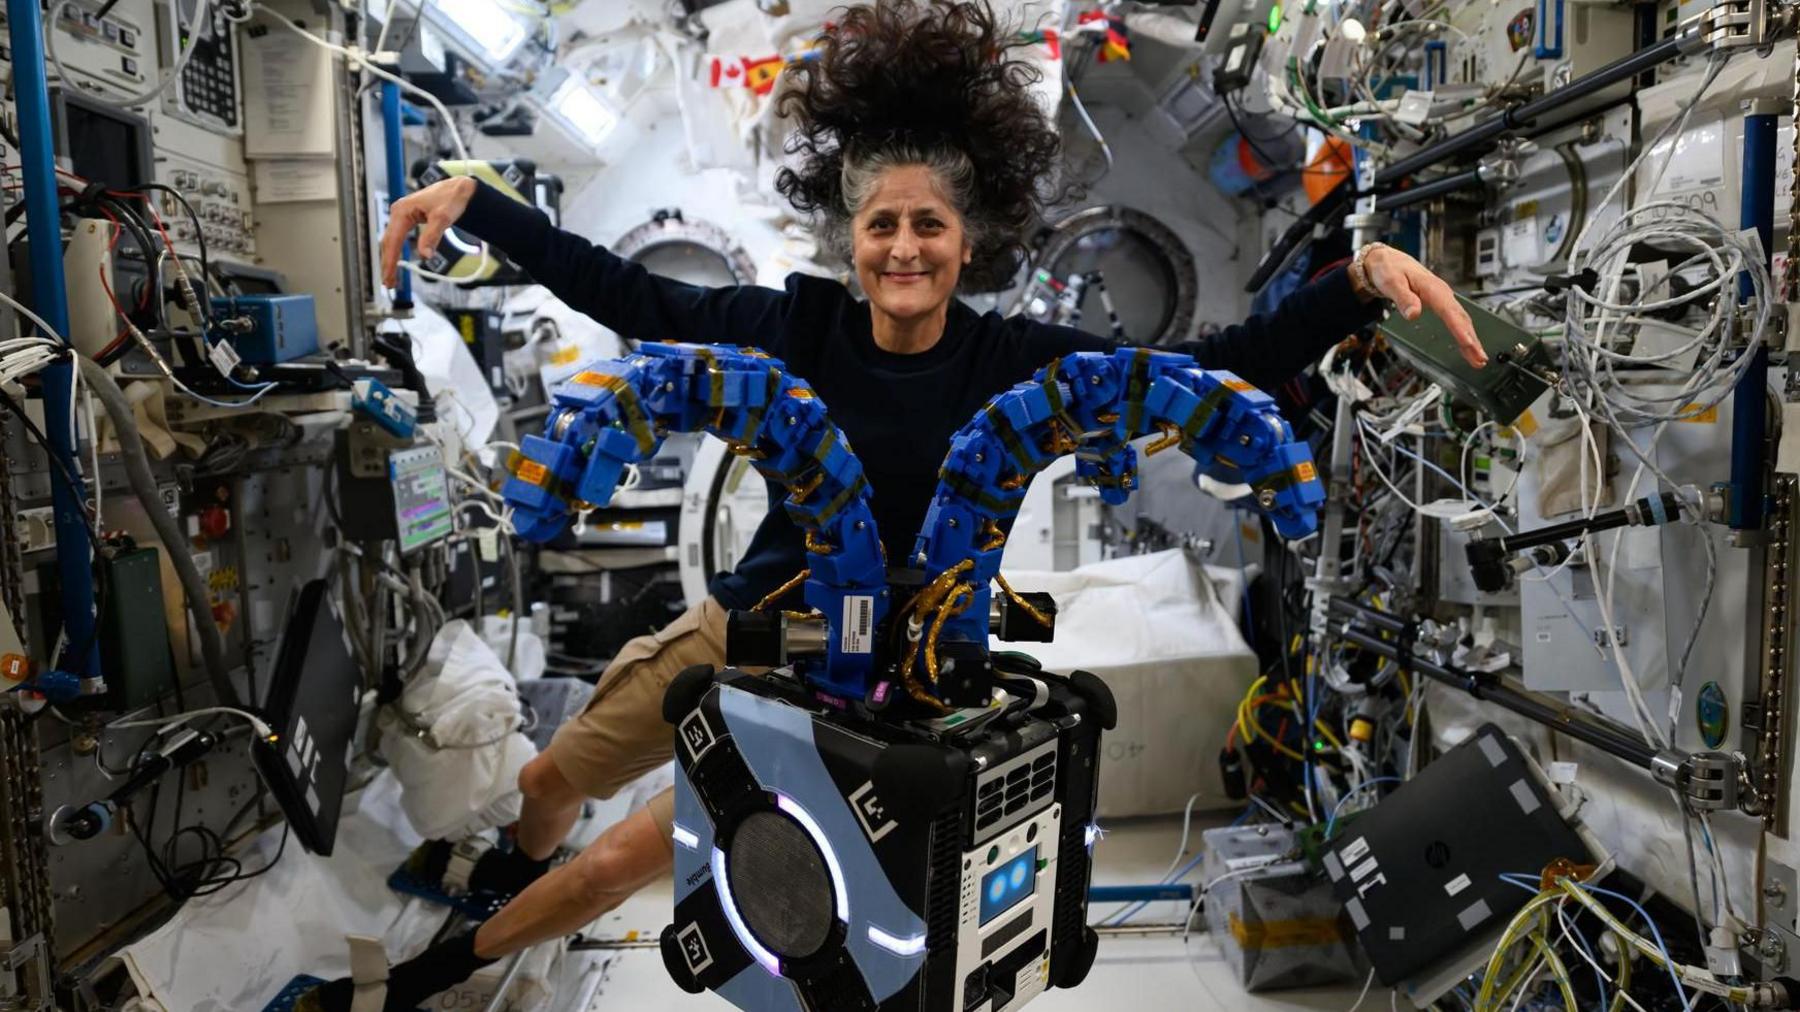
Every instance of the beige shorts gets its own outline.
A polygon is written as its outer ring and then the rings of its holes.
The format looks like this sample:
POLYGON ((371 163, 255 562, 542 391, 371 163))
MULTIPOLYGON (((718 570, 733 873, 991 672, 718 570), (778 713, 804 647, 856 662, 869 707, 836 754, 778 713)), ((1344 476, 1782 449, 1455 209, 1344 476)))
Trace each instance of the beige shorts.
MULTIPOLYGON (((663 694, 680 671, 699 663, 724 667, 727 610, 709 596, 658 632, 628 641, 606 668, 583 712, 558 729, 546 753, 572 786, 595 798, 609 798, 625 785, 671 760, 675 733, 663 717, 663 694)), ((647 805, 665 837, 669 836, 673 802, 665 790, 647 805)))

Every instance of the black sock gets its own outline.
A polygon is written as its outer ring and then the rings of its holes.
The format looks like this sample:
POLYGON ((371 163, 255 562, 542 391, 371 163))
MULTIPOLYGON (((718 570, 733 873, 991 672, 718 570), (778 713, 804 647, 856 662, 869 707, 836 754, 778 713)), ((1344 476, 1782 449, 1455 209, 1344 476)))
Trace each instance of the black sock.
POLYGON ((470 931, 433 946, 413 958, 392 968, 388 983, 388 995, 383 1012, 411 1012, 431 997, 465 981, 477 971, 496 960, 479 958, 474 952, 476 930, 470 931))
POLYGON ((505 851, 495 847, 480 858, 470 876, 470 889, 476 891, 489 891, 506 895, 517 894, 544 874, 550 866, 550 859, 533 860, 517 848, 505 851))
POLYGON ((406 867, 409 872, 426 882, 441 884, 453 847, 449 840, 427 840, 416 848, 408 857, 406 867))
MULTIPOLYGON (((390 970, 383 1012, 415 1012, 427 999, 465 981, 474 973, 495 961, 474 955, 474 930, 431 947, 390 970)), ((320 1012, 348 1012, 354 993, 354 983, 348 978, 341 978, 323 985, 308 996, 299 1007, 320 1012)))

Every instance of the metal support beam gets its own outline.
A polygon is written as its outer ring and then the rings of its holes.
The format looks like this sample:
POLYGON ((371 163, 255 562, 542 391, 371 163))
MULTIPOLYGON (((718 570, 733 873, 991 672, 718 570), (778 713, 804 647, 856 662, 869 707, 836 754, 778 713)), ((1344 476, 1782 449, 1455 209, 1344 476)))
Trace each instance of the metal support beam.
MULTIPOLYGON (((41 11, 37 0, 6 0, 16 112, 30 255, 33 309, 58 332, 53 337, 61 340, 68 331, 68 307, 62 259, 61 223, 41 11)), ((71 488, 69 482, 58 479, 58 466, 53 461, 51 483, 60 598, 72 672, 87 679, 100 676, 100 653, 95 642, 95 606, 83 487, 71 488)), ((65 361, 48 366, 41 372, 45 430, 51 454, 60 459, 70 475, 79 468, 73 425, 71 387, 74 364, 65 361)))
MULTIPOLYGON (((388 206, 403 197, 406 191, 406 175, 404 158, 403 119, 400 89, 396 84, 384 81, 381 85, 381 98, 388 206)), ((413 306, 411 270, 399 270, 392 305, 395 310, 410 311, 413 306)), ((403 247, 402 260, 412 260, 410 237, 403 247)))

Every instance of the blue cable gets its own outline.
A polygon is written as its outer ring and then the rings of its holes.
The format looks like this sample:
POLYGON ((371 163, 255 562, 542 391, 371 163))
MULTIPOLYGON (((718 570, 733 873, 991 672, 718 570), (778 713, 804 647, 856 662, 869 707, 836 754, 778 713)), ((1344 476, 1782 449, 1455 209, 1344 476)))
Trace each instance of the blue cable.
POLYGON ((1665 962, 1665 968, 1675 986, 1677 995, 1681 1001, 1685 1012, 1693 1012, 1688 996, 1674 967, 1674 962, 1655 922, 1641 905, 1629 897, 1615 891, 1582 883, 1577 883, 1578 887, 1591 893, 1616 899, 1629 905, 1644 919, 1665 962))
MULTIPOLYGON (((1100 924, 1103 926, 1110 926, 1120 923, 1142 911, 1152 901, 1137 901, 1136 903, 1109 917, 1100 924)), ((1172 874, 1172 877, 1165 877, 1159 884, 1167 884, 1173 882, 1179 882, 1194 870, 1204 858, 1204 852, 1172 874)))
MULTIPOLYGON (((1148 906, 1151 901, 1139 901, 1132 906, 1126 908, 1102 921, 1101 926, 1110 926, 1122 922, 1148 906)), ((1164 877, 1158 884, 1166 884, 1172 882, 1178 882, 1192 872, 1205 856, 1203 852, 1186 865, 1173 873, 1164 877)), ((1251 805, 1229 824, 1231 828, 1241 825, 1255 812, 1255 806, 1251 805)))
POLYGON ((1392 776, 1379 776, 1366 781, 1347 792, 1335 805, 1327 821, 1324 832, 1324 839, 1330 841, 1341 810, 1353 798, 1367 788, 1384 783, 1401 784, 1405 782, 1401 778, 1392 776))
MULTIPOLYGON (((1685 1012, 1694 1012, 1688 996, 1674 967, 1675 960, 1670 955, 1656 923, 1644 907, 1630 897, 1609 889, 1578 882, 1578 888, 1593 894, 1609 897, 1627 904, 1644 920, 1659 951, 1664 960, 1664 965, 1674 985, 1685 1012)), ((1539 880, 1529 875, 1518 873, 1503 873, 1498 877, 1503 881, 1536 894, 1539 890, 1539 880)))
POLYGON ((1608 1007, 1605 975, 1600 971, 1598 959, 1584 934, 1571 919, 1565 926, 1577 946, 1587 958, 1595 976, 1599 1000, 1598 1008, 1604 1009, 1608 1007))

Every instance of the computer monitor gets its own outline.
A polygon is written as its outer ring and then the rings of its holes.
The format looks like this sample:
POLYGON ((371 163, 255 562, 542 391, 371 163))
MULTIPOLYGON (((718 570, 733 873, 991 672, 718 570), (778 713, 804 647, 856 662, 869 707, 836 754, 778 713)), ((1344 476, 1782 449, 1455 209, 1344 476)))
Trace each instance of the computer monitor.
POLYGON ((276 740, 255 745, 255 760, 297 838, 311 853, 332 854, 347 776, 348 756, 358 717, 363 678, 346 647, 343 624, 332 608, 326 592, 327 582, 321 579, 306 584, 301 590, 281 640, 264 709, 276 740))
POLYGON ((109 188, 122 189, 153 180, 154 168, 149 124, 145 118, 107 106, 63 88, 52 90, 51 105, 57 155, 68 160, 67 168, 83 179, 106 184, 109 188))

